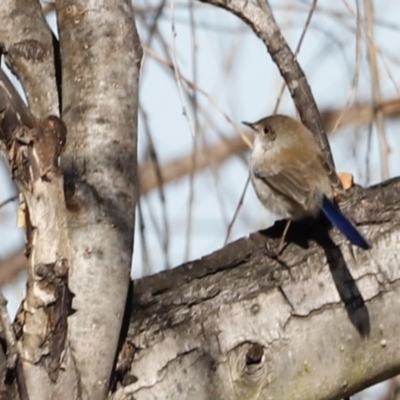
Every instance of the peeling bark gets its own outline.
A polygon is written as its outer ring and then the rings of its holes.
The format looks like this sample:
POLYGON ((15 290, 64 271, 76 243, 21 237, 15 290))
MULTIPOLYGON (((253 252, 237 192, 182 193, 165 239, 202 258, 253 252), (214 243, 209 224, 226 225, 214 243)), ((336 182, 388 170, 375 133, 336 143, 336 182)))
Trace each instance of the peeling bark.
POLYGON ((0 71, 0 142, 8 154, 12 175, 23 195, 27 236, 26 252, 29 258, 28 279, 26 295, 18 313, 15 327, 19 353, 29 393, 46 398, 45 393, 51 390, 50 385, 42 385, 44 380, 38 379, 38 372, 46 381, 51 375, 56 376, 61 362, 61 354, 65 347, 66 331, 66 322, 70 308, 70 293, 68 287, 68 259, 70 252, 67 231, 63 178, 58 169, 58 159, 64 147, 66 132, 65 126, 59 118, 51 116, 43 120, 37 120, 30 113, 2 71, 0 71), (43 364, 44 369, 36 368, 43 364))
MULTIPOLYGON (((22 101, 4 74, 0 70, 0 143, 8 154, 13 176, 24 198, 24 216, 27 233, 27 252, 29 259, 27 291, 15 324, 19 352, 29 399, 105 399, 109 389, 111 373, 115 360, 130 278, 137 185, 136 147, 138 82, 141 52, 130 1, 121 0, 112 3, 61 1, 56 3, 61 39, 60 47, 63 55, 63 119, 68 127, 67 138, 64 123, 57 117, 35 118, 22 101), (61 169, 57 165, 61 155, 61 169), (61 154, 66 141, 65 154, 61 154)), ((26 48, 22 55, 31 60, 32 53, 26 48)))

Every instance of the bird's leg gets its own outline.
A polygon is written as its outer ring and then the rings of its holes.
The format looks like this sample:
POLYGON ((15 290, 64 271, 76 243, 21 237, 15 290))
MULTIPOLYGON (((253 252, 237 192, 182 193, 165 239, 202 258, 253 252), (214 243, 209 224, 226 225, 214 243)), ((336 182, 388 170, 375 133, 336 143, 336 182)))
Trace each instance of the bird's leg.
POLYGON ((271 258, 278 258, 278 257, 281 253, 284 247, 285 242, 285 238, 286 236, 291 223, 291 220, 287 220, 281 237, 279 243, 278 248, 277 250, 273 249, 272 250, 270 246, 267 242, 266 246, 266 251, 267 255, 271 258))
POLYGON ((290 218, 289 220, 287 220, 282 236, 279 243, 278 250, 278 254, 280 254, 283 249, 283 247, 286 235, 290 226, 291 222, 290 218))

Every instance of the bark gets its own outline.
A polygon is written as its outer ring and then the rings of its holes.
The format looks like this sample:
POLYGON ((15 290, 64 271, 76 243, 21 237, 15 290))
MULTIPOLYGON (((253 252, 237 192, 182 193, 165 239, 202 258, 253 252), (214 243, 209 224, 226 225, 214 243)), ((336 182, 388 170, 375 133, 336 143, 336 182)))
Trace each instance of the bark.
MULTIPOLYGON (((16 365, 10 365, 10 354, 0 353, 2 384, 8 368, 20 371, 19 396, 36 399, 106 399, 118 344, 128 289, 133 240, 134 214, 137 194, 136 155, 137 89, 141 50, 129 1, 85 1, 59 0, 56 4, 63 59, 63 117, 68 129, 67 143, 60 170, 57 162, 64 145, 65 126, 57 117, 44 118, 49 113, 57 113, 56 78, 48 51, 51 38, 35 1, 19 10, 16 2, 6 1, 7 9, 0 5, 1 19, 16 21, 29 30, 0 31, 0 45, 7 53, 9 65, 18 73, 28 94, 33 112, 27 110, 0 72, 0 141, 8 152, 13 174, 25 199, 29 263, 27 295, 18 314, 16 343, 21 359, 15 360, 15 340, 6 317, 1 320, 16 365), (43 94, 38 87, 41 73, 46 75, 43 94), (43 62, 43 69, 36 70, 35 62, 43 62), (34 83, 28 83, 31 66, 34 83)), ((362 228, 375 247, 368 252, 353 248, 335 231, 330 231, 322 220, 297 223, 291 226, 288 246, 278 259, 267 256, 281 236, 283 224, 240 240, 205 258, 136 282, 132 298, 129 328, 123 327, 122 338, 127 333, 113 376, 113 398, 158 399, 295 399, 339 399, 400 371, 400 345, 396 337, 400 324, 397 320, 399 265, 396 249, 399 238, 399 179, 363 191, 357 189, 342 207, 362 228)), ((323 134, 310 90, 299 66, 282 38, 268 7, 262 10, 251 3, 235 0, 226 3, 210 0, 212 4, 229 9, 246 21, 265 42, 287 82, 304 121, 320 138, 329 159, 329 147, 323 134)), ((16 391, 5 389, 14 398, 16 391)))
MULTIPOLYGON (((56 2, 63 59, 63 118, 69 130, 60 172, 58 161, 65 145, 66 126, 58 117, 36 118, 26 107, 4 74, 0 71, 0 143, 8 155, 13 177, 24 197, 24 218, 27 231, 27 252, 29 259, 27 291, 15 324, 17 345, 20 357, 14 369, 19 373, 23 367, 22 381, 18 383, 21 398, 42 399, 101 399, 107 396, 112 368, 114 364, 128 289, 133 245, 134 217, 137 194, 137 179, 136 150, 138 81, 141 51, 130 1, 84 2, 60 1, 56 2), (27 393, 20 391, 25 384, 27 393)), ((17 9, 8 15, 9 20, 24 13, 17 9)), ((43 104, 37 108, 40 115, 48 99, 43 99, 43 104)))
POLYGON ((9 67, 19 78, 25 91, 32 114, 38 118, 44 118, 50 115, 59 115, 59 103, 56 83, 55 62, 53 47, 53 39, 51 31, 44 18, 39 1, 35 0, 2 0, 0 4, 0 46, 5 55, 5 60, 9 67))
POLYGON ((239 240, 204 258, 135 282, 129 331, 119 364, 131 367, 124 374, 113 398, 195 400, 256 399, 340 399, 400 372, 400 352, 398 311, 400 294, 400 264, 397 247, 400 240, 400 178, 365 190, 355 188, 341 206, 372 242, 373 248, 367 251, 352 247, 338 231, 330 229, 322 219, 294 223, 289 232, 289 244, 279 259, 268 258, 268 248, 276 246, 284 225, 283 220, 270 229, 239 240))
MULTIPOLYGON (((23 366, 29 392, 41 395, 44 399, 48 397, 43 395, 49 387, 43 386, 42 375, 54 377, 61 363, 61 354, 65 343, 66 331, 65 327, 70 308, 69 293, 67 285, 68 258, 70 253, 66 227, 66 210, 64 200, 63 179, 57 168, 57 161, 65 142, 65 125, 55 116, 40 120, 34 119, 4 74, 0 69, 0 143, 7 152, 13 178, 16 182, 24 199, 21 212, 23 222, 27 231, 27 241, 26 252, 29 257, 28 280, 25 298, 19 310, 15 326, 18 342, 19 356, 17 371, 23 366)), ((21 398, 26 399, 26 395, 21 393, 21 398)))
POLYGON ((68 230, 71 247, 71 269, 69 277, 69 288, 74 293, 73 305, 74 312, 68 320, 68 337, 71 353, 71 363, 66 369, 76 375, 69 394, 62 393, 62 398, 99 399, 105 398, 116 353, 129 284, 133 245, 134 219, 137 196, 137 170, 136 153, 137 131, 138 86, 141 49, 130 0, 106 1, 81 1, 61 0, 56 2, 63 72, 63 118, 68 128, 67 146, 61 160, 61 167, 64 175, 68 213, 68 230))

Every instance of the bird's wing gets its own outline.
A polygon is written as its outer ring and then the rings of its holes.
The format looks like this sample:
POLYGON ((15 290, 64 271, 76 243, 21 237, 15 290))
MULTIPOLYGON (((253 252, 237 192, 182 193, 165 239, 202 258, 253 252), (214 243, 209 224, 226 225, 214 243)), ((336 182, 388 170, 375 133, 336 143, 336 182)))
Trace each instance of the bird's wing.
POLYGON ((271 188, 290 200, 301 204, 305 204, 309 198, 311 191, 311 189, 308 183, 308 176, 305 168, 300 165, 293 165, 280 170, 279 172, 271 174, 267 173, 262 169, 255 165, 253 168, 253 173, 256 178, 261 180, 271 188))

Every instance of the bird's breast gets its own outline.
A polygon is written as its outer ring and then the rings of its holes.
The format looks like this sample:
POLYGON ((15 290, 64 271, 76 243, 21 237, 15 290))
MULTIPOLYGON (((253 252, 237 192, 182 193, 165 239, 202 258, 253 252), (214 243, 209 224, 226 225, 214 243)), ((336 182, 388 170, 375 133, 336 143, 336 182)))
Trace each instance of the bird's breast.
POLYGON ((259 179, 254 176, 253 172, 251 172, 251 180, 257 196, 262 204, 266 208, 271 212, 283 218, 292 218, 292 215, 290 211, 292 208, 287 199, 282 196, 275 191, 270 188, 266 183, 259 179))

